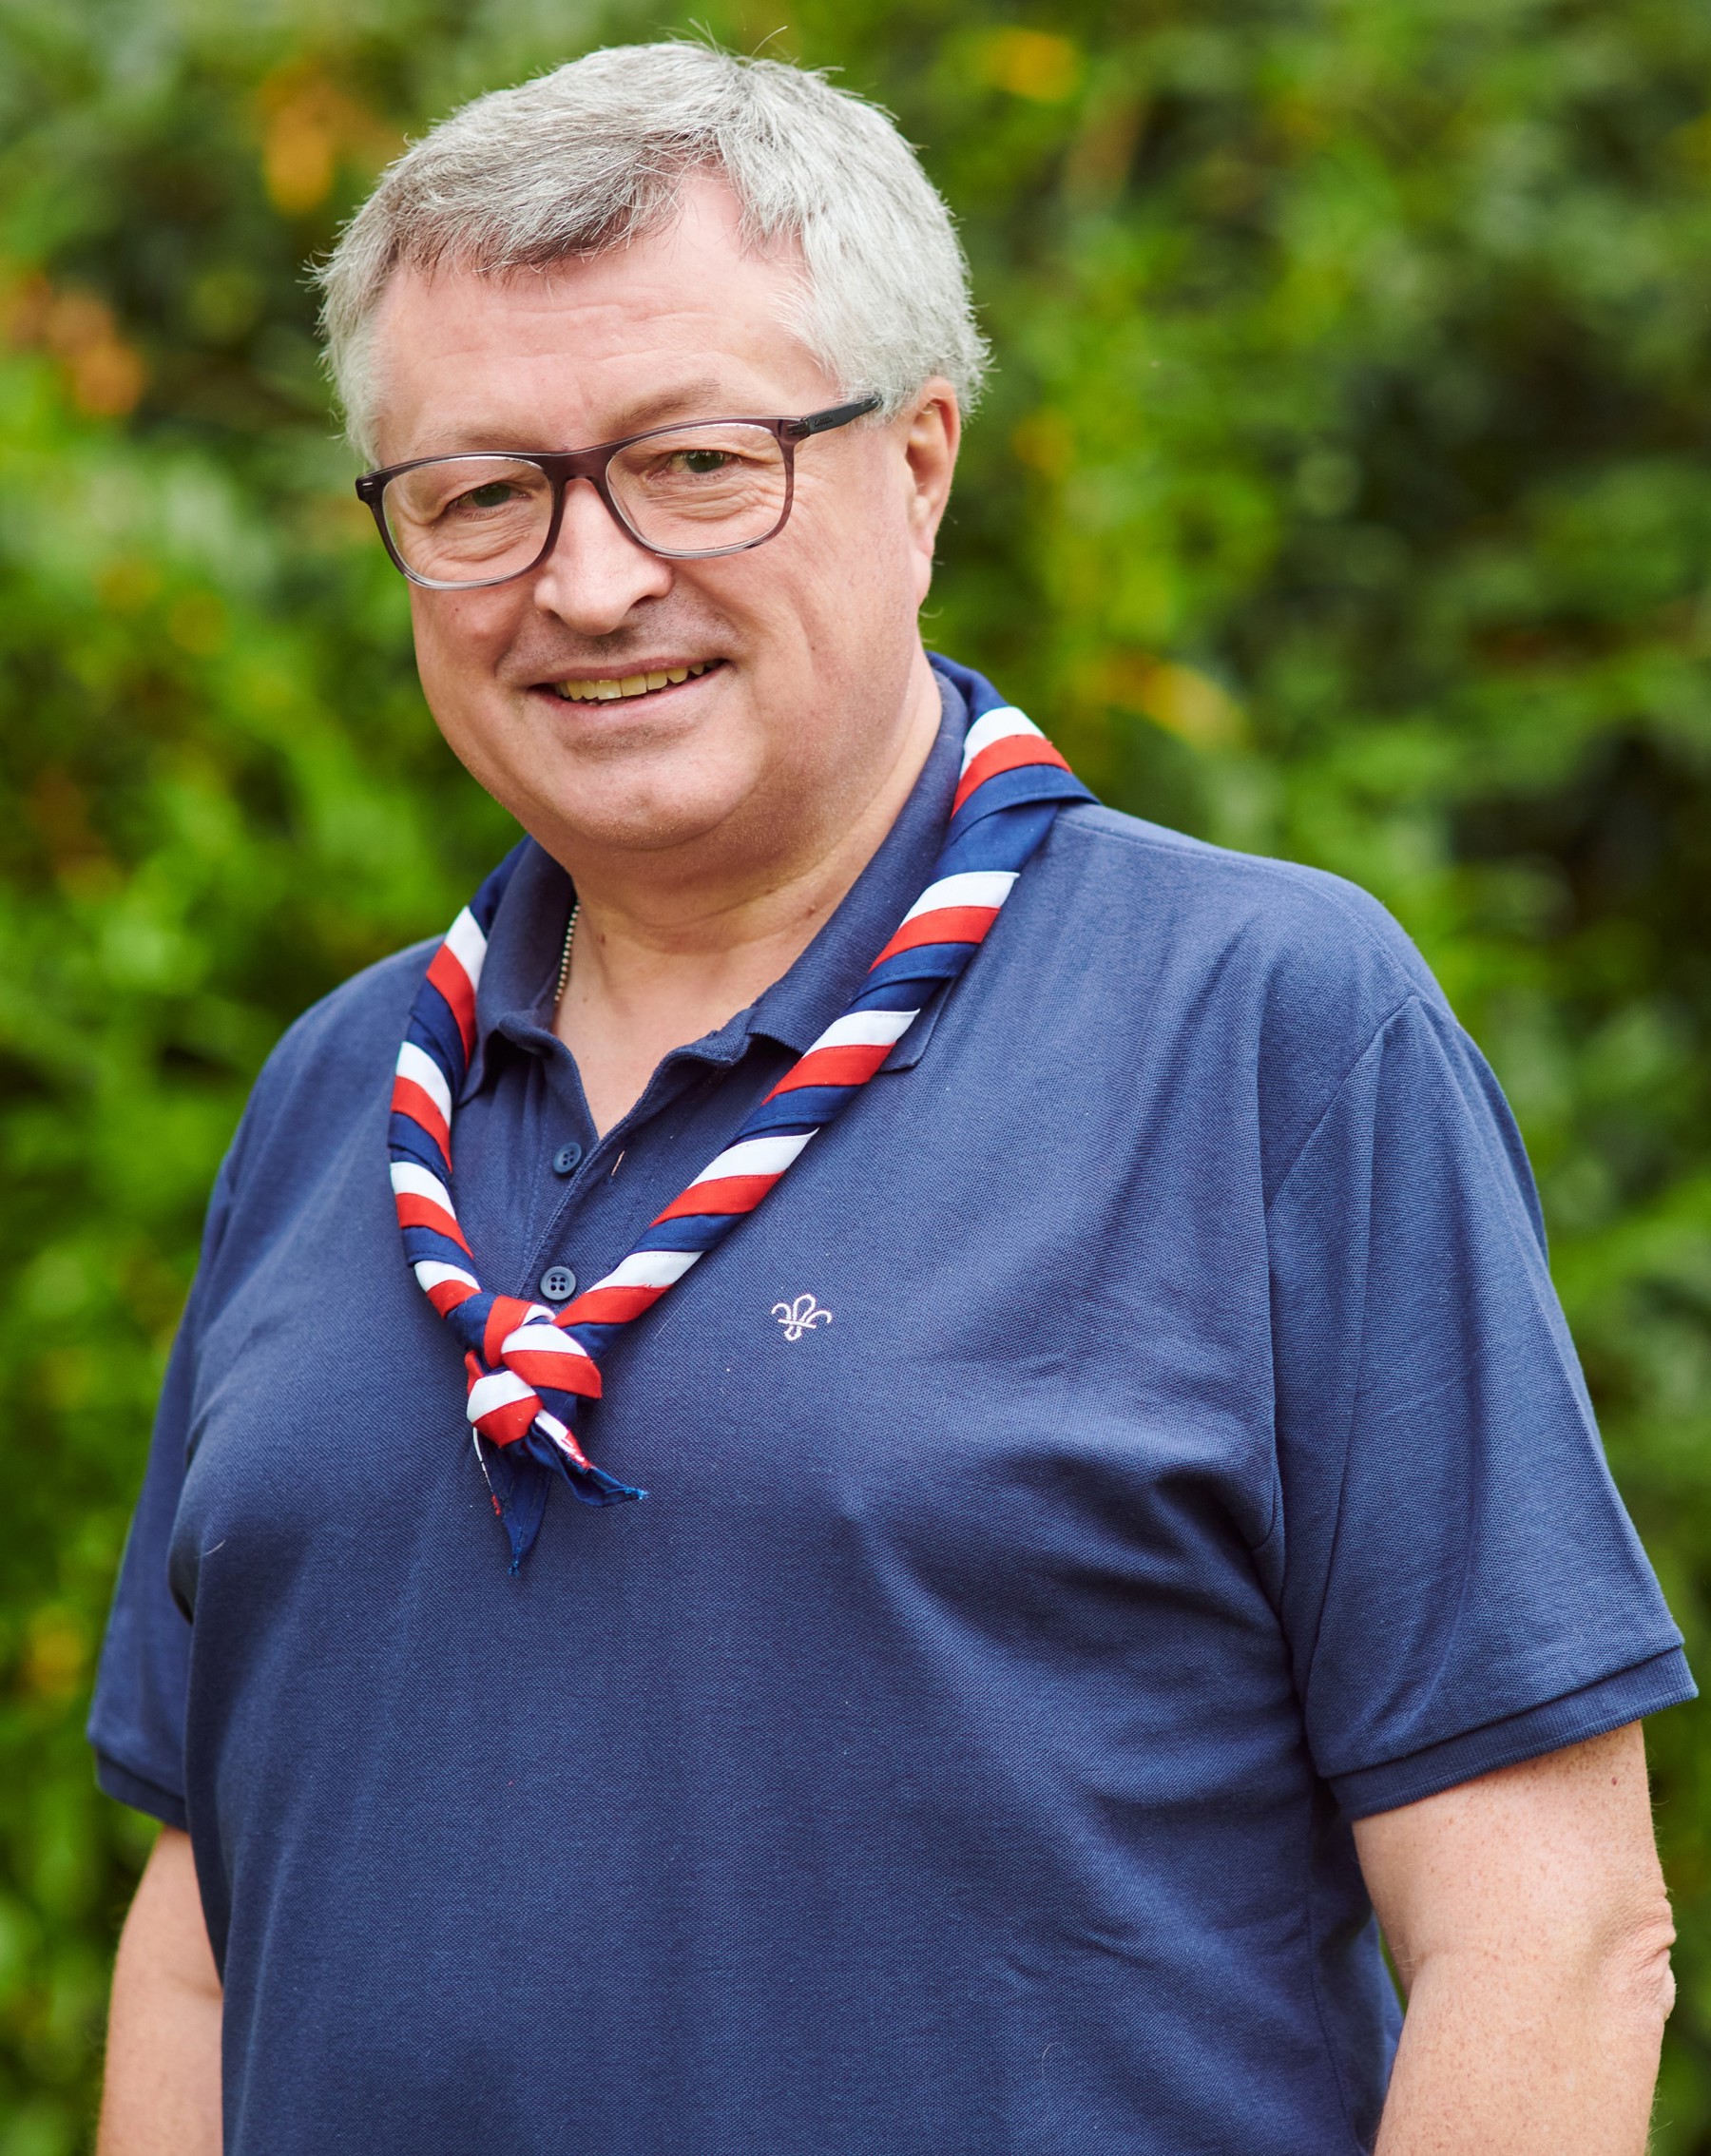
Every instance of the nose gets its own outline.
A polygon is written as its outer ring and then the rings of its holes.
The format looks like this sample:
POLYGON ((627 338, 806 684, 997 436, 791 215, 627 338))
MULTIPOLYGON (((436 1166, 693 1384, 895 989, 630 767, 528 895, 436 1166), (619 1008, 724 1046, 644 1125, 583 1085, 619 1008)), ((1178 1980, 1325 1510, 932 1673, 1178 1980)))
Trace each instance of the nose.
POLYGON ((533 597, 537 607, 557 617, 581 636, 607 635, 622 626, 641 601, 665 595, 672 587, 673 565, 644 550, 607 510, 591 481, 578 478, 567 486, 559 532, 552 551, 534 573, 533 597))

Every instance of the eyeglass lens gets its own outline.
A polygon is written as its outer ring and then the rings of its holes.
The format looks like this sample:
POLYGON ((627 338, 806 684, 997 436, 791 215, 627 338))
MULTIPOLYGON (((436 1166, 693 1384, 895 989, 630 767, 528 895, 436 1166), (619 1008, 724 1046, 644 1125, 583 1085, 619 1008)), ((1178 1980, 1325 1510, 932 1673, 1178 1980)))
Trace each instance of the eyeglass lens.
MULTIPOLYGON (((783 514, 787 491, 786 454, 770 430, 740 423, 686 426, 654 433, 615 452, 607 468, 607 484, 632 531, 645 546, 675 553, 717 552, 768 536, 783 514)), ((540 556, 550 527, 553 487, 541 468, 493 453, 434 459, 392 478, 381 500, 387 529, 398 556, 413 573, 439 585, 486 583, 526 569, 540 556)))

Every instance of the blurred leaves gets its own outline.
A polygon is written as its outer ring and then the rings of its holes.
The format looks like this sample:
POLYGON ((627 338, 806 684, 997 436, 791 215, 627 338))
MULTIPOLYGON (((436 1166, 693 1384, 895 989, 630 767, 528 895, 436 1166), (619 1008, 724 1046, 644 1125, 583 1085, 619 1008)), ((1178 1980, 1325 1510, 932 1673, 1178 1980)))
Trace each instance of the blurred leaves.
MULTIPOLYGON (((959 213, 1001 367, 970 439, 929 636, 995 674, 1121 806, 1229 842, 1318 862, 1368 884, 1414 933, 1512 1094, 1539 1168, 1562 1284, 1622 1483, 1702 1664, 1711 1526, 1711 15, 1667 0, 1059 0, 1047 17, 990 0, 798 0, 792 13, 724 0, 692 18, 733 46, 827 66, 894 110, 959 213)), ((466 97, 611 39, 685 31, 690 20, 637 0, 263 0, 240 12, 192 0, 5 0, 0 7, 0 1352, 10 1410, 0 1566, 0 2156, 55 2156, 79 2145, 91 2106, 106 1954, 147 1831, 93 1794, 79 1732, 90 1665, 208 1183, 256 1067, 285 1022, 356 966, 444 924, 508 835, 438 742, 413 682, 404 595, 363 526, 327 414, 303 271, 398 144, 466 97)), ((1711 2149, 1711 1749, 1688 1709, 1653 1724, 1661 1820, 1683 1937, 1657 2145, 1663 2156, 1711 2149)))

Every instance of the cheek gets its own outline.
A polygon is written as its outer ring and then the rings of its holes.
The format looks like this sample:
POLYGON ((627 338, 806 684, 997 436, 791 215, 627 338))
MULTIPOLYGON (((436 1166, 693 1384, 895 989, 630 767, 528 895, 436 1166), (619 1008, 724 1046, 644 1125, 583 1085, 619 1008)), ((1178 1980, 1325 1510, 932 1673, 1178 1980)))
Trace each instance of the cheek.
POLYGON ((460 641, 448 631, 447 609, 436 596, 413 587, 411 594, 413 641, 418 672, 425 689, 431 692, 435 684, 455 674, 460 641))
POLYGON ((413 638, 418 674, 436 718, 444 724, 455 724, 459 701, 479 692, 507 644, 507 625, 492 608, 482 609, 473 599, 458 599, 412 587, 411 599, 413 638))
POLYGON ((893 632, 912 623, 927 591, 932 559, 924 554, 911 522, 908 504, 900 490, 889 483, 889 472, 870 486, 862 505, 863 523, 860 541, 846 557, 843 584, 846 605, 858 607, 871 626, 893 632))
POLYGON ((835 635, 837 627, 890 619, 912 599, 919 605, 914 566, 919 554, 911 533, 907 506, 888 467, 855 472, 815 489, 805 501, 800 542, 803 585, 821 622, 835 635))

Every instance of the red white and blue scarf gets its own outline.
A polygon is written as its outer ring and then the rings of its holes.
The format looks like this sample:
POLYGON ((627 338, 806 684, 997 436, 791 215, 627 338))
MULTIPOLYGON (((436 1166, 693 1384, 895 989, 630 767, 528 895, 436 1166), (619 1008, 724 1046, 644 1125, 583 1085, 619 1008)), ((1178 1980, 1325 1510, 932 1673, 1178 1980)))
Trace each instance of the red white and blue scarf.
POLYGON ((420 1286, 465 1350, 469 1422, 517 1569, 536 1535, 552 1474, 588 1504, 610 1504, 644 1495, 590 1462, 574 1434, 579 1403, 602 1396, 600 1359, 608 1342, 660 1300, 764 1200, 817 1134, 845 1111, 932 996, 959 975, 991 928, 1022 870, 1067 802, 1092 799, 1037 727, 971 671, 934 660, 967 698, 971 716, 945 839, 931 881, 873 963, 861 991, 750 1114, 725 1148, 657 1217, 619 1265, 560 1310, 489 1290, 481 1280, 453 1203, 452 1125, 476 1036, 476 1000, 489 933, 522 849, 490 874, 435 952, 415 999, 396 1065, 389 1129, 392 1184, 406 1257, 420 1286))

